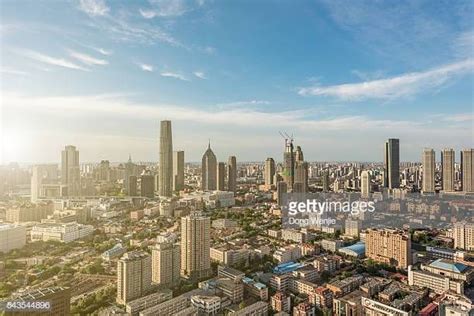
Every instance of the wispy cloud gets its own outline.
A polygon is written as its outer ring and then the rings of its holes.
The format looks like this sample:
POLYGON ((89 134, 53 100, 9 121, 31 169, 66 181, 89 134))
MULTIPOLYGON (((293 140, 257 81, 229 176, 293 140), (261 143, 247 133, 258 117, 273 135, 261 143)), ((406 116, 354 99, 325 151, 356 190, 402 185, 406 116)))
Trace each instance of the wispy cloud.
POLYGON ((27 50, 17 50, 18 53, 26 57, 39 62, 46 64, 57 66, 76 70, 89 71, 89 69, 83 67, 73 62, 66 59, 49 56, 35 51, 27 50))
POLYGON ((0 73, 4 74, 8 74, 22 76, 29 76, 30 74, 30 73, 23 71, 15 69, 14 69, 7 67, 3 67, 1 68, 0 69, 0 73))
POLYGON ((217 104, 218 107, 223 109, 227 108, 233 108, 248 107, 252 107, 264 105, 270 105, 271 103, 270 101, 262 100, 246 100, 244 101, 240 101, 221 103, 217 104))
POLYGON ((474 59, 467 59, 458 62, 433 68, 423 72, 413 72, 394 77, 362 82, 328 86, 322 86, 318 85, 314 86, 299 88, 298 94, 305 96, 324 96, 335 97, 344 100, 383 99, 390 99, 409 96, 431 89, 440 87, 457 76, 467 73, 472 72, 474 68, 474 59))
POLYGON ((204 72, 196 71, 192 73, 197 77, 201 79, 208 79, 204 72))
POLYGON ((71 57, 72 57, 85 64, 90 66, 97 65, 107 65, 108 63, 108 61, 107 60, 99 59, 96 58, 86 54, 70 50, 69 52, 71 57))
POLYGON ((180 16, 193 9, 192 7, 187 5, 187 3, 183 0, 152 0, 148 2, 150 2, 152 9, 140 9, 140 13, 144 18, 149 19, 156 17, 175 17, 180 16))
POLYGON ((167 77, 178 79, 184 81, 189 81, 189 79, 182 75, 178 73, 170 72, 162 72, 160 76, 167 77))
POLYGON ((108 56, 112 54, 112 51, 111 50, 107 50, 102 48, 96 48, 94 49, 103 55, 108 56))
POLYGON ((143 71, 149 72, 153 72, 154 71, 154 67, 152 65, 138 62, 135 64, 140 67, 143 71))
POLYGON ((441 115, 442 119, 442 120, 450 122, 469 122, 469 121, 474 123, 474 113, 461 113, 459 114, 453 114, 445 115, 441 115))
POLYGON ((110 9, 105 2, 105 0, 80 0, 80 4, 79 6, 80 10, 81 10, 90 16, 103 16, 107 14, 110 10, 110 9))

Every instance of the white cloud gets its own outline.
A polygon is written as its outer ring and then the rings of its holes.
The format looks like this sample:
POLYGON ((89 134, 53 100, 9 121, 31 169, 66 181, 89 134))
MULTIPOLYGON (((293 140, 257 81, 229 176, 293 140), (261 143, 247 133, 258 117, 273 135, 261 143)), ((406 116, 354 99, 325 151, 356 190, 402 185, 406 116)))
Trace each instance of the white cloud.
POLYGON ((154 71, 154 67, 152 65, 143 63, 136 63, 142 70, 148 72, 152 72, 154 71))
POLYGON ((107 50, 102 48, 96 48, 94 49, 103 55, 108 56, 112 54, 112 51, 111 50, 107 50))
POLYGON ((42 53, 37 52, 29 50, 19 50, 18 53, 26 57, 42 63, 71 69, 86 71, 90 71, 87 69, 68 60, 61 58, 57 58, 42 54, 42 53))
POLYGON ((70 56, 85 64, 90 66, 95 65, 107 65, 108 63, 108 61, 102 59, 98 59, 93 57, 89 55, 70 50, 70 56))
POLYGON ((22 76, 29 76, 30 74, 30 73, 23 71, 15 69, 14 69, 7 67, 2 67, 4 68, 0 68, 0 73, 7 74, 22 76))
POLYGON ((244 107, 251 106, 268 105, 272 103, 270 101, 262 100, 247 100, 245 101, 239 101, 222 103, 216 104, 221 108, 231 108, 244 107))
POLYGON ((467 59, 458 62, 438 67, 422 72, 413 72, 394 77, 362 82, 328 86, 313 86, 300 88, 298 92, 301 95, 328 96, 346 100, 379 99, 391 99, 401 97, 410 96, 426 90, 440 87, 455 77, 467 73, 472 72, 474 67, 474 59, 467 59))
POLYGON ((197 77, 201 79, 208 79, 205 74, 204 72, 197 71, 192 73, 197 77))
POLYGON ((190 81, 186 77, 180 74, 171 72, 162 72, 160 76, 167 77, 178 79, 184 81, 190 81))
POLYGON ((470 121, 474 123, 474 114, 472 113, 460 113, 460 114, 440 115, 442 118, 442 120, 450 122, 468 122, 470 121))
POLYGON ((110 9, 105 2, 105 0, 80 0, 80 4, 79 6, 80 10, 81 10, 90 16, 103 16, 107 14, 110 10, 110 9))
POLYGON ((139 10, 139 11, 142 16, 143 17, 147 19, 151 19, 155 17, 156 16, 156 12, 152 10, 140 9, 139 10))

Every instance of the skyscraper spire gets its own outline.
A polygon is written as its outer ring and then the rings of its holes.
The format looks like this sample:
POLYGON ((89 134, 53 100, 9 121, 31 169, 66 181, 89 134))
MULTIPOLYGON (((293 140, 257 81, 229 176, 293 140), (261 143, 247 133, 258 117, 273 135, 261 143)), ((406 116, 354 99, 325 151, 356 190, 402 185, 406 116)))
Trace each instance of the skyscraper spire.
POLYGON ((208 149, 210 149, 210 139, 208 139, 208 149))

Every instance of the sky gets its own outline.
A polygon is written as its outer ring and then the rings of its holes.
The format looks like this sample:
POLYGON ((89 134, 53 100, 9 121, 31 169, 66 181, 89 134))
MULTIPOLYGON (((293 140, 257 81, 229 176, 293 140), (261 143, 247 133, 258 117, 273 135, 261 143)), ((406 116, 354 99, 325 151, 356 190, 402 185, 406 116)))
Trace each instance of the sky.
POLYGON ((1 148, 0 163, 19 162, 24 163, 59 162, 62 147, 73 144, 79 149, 81 162, 95 162, 105 159, 115 162, 126 161, 131 153, 133 161, 158 161, 159 121, 172 120, 174 150, 185 150, 186 161, 199 161, 209 141, 219 161, 227 161, 228 155, 235 155, 239 161, 262 161, 268 157, 282 161, 284 142, 278 131, 293 135, 295 144, 302 146, 307 161, 382 161, 383 143, 388 138, 400 138, 401 161, 420 161, 423 147, 434 147, 440 160, 439 150, 449 147, 458 150, 474 145, 474 1, 362 1, 178 0, 121 1, 117 0, 77 0, 59 1, 5 0, 0 3, 0 132, 1 148))

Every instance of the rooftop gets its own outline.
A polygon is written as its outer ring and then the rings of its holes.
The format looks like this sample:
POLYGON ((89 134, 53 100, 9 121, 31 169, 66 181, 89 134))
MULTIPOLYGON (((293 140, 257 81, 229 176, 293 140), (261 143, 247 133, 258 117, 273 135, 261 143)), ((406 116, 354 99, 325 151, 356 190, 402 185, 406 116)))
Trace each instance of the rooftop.
POLYGON ((461 273, 465 272, 468 268, 469 267, 461 263, 456 263, 450 260, 444 259, 438 259, 429 264, 430 267, 437 268, 443 270, 459 273, 461 273))

